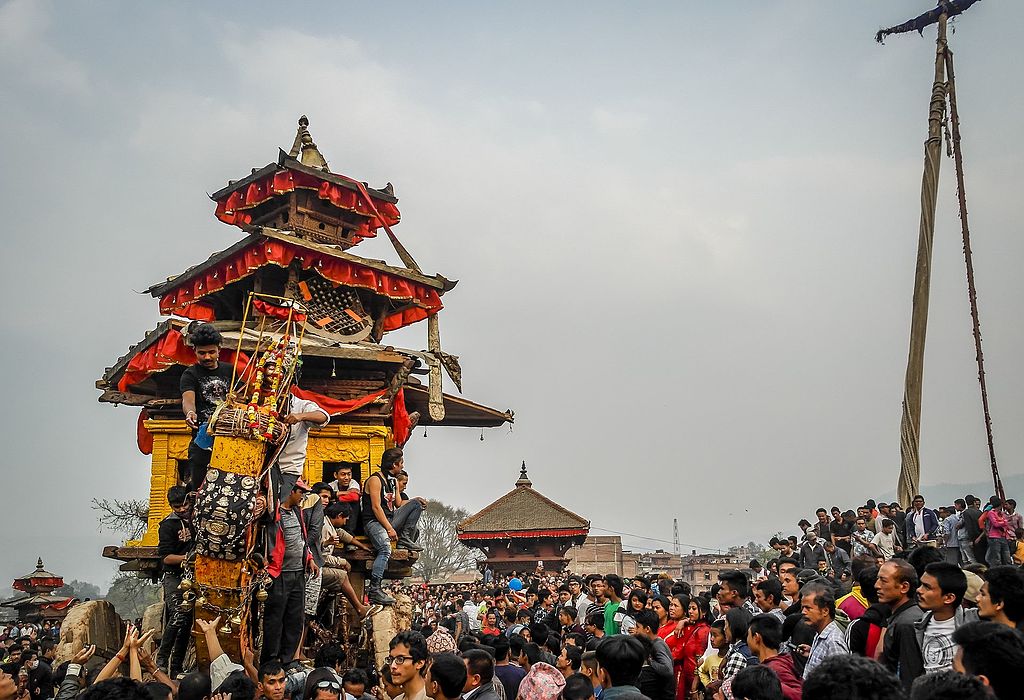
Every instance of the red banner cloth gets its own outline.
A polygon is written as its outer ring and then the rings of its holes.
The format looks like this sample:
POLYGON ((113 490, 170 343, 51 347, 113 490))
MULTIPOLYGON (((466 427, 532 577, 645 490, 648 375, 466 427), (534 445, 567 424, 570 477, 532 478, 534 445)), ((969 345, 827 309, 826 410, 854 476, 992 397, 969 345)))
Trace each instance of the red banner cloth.
POLYGON ((277 319, 286 321, 290 319, 297 323, 303 323, 306 319, 306 314, 298 312, 289 308, 273 304, 257 299, 253 299, 253 307, 260 313, 277 319))
POLYGON ((140 412, 137 425, 137 444, 141 453, 145 455, 151 455, 153 451, 154 442, 152 434, 145 426, 145 421, 148 420, 148 411, 144 407, 140 412))
POLYGON ((312 269, 335 284, 367 289, 396 301, 416 304, 393 313, 384 320, 383 330, 390 331, 418 322, 439 311, 443 306, 439 294, 433 288, 347 260, 338 259, 325 252, 319 252, 273 239, 269 239, 253 244, 219 263, 202 274, 187 280, 162 296, 159 305, 161 314, 211 321, 212 309, 206 305, 197 303, 200 299, 252 274, 270 263, 286 269, 296 259, 306 271, 312 269))
POLYGON ((404 399, 404 389, 400 389, 397 394, 393 407, 392 420, 392 426, 395 443, 400 447, 405 445, 410 436, 410 429, 411 423, 404 399))
MULTIPOLYGON (((291 393, 297 397, 314 402, 326 411, 332 416, 341 415, 354 411, 385 395, 385 390, 377 391, 354 399, 346 400, 333 399, 319 393, 292 386, 291 393)), ((410 436, 410 421, 404 398, 404 389, 400 389, 393 404, 392 413, 392 430, 395 444, 401 446, 407 442, 410 436)))
POLYGON ((457 539, 463 541, 542 537, 564 537, 585 536, 589 534, 589 529, 549 529, 547 530, 535 530, 501 531, 478 533, 462 533, 457 535, 457 539))
POLYGON ((33 578, 19 579, 14 581, 12 588, 24 592, 28 592, 31 587, 48 587, 59 588, 64 585, 64 581, 62 577, 44 578, 31 577, 33 578))
POLYGON ((343 415, 351 412, 368 404, 384 395, 385 389, 349 400, 334 399, 318 393, 293 386, 290 392, 298 398, 314 402, 332 416, 343 415))
POLYGON ((216 217, 226 223, 241 226, 251 223, 252 217, 246 210, 251 209, 276 196, 302 189, 315 191, 318 197, 340 208, 356 213, 369 218, 357 226, 353 239, 357 243, 365 238, 375 237, 377 228, 388 225, 395 226, 400 220, 400 212, 394 204, 373 198, 369 193, 357 192, 306 173, 282 169, 233 192, 217 204, 216 217))

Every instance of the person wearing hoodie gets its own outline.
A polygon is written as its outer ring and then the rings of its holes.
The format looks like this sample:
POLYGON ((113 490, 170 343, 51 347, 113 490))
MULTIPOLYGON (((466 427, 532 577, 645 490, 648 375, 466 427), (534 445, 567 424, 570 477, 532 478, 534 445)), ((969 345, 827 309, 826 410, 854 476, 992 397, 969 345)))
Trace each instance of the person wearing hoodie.
POLYGON ((638 680, 638 686, 642 692, 653 700, 673 700, 678 697, 685 698, 686 688, 678 692, 672 654, 666 642, 658 636, 658 616, 651 610, 641 610, 635 614, 635 624, 632 634, 645 640, 645 646, 651 646, 638 680))
POLYGON ((906 644, 901 650, 899 676, 904 686, 909 689, 913 679, 921 675, 952 669, 955 646, 953 638, 954 631, 964 624, 979 620, 978 611, 974 609, 966 610, 961 606, 967 589, 967 577, 957 565, 946 562, 937 562, 928 565, 921 577, 918 589, 918 604, 925 613, 919 621, 914 623, 915 645, 906 644))

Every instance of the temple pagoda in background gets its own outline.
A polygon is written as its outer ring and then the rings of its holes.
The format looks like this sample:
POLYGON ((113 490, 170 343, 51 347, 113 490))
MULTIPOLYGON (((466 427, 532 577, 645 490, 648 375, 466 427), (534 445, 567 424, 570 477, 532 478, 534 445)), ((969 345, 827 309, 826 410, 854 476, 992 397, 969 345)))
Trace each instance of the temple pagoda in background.
MULTIPOLYGON (((333 416, 330 425, 310 432, 304 476, 308 482, 330 481, 337 466, 349 464, 360 483, 378 468, 383 450, 407 443, 416 425, 494 427, 513 422, 512 411, 500 411, 442 392, 442 371, 461 393, 461 369, 458 357, 442 351, 438 321, 443 296, 457 285, 440 274, 426 275, 392 230, 401 220, 392 184, 377 188, 331 171, 309 132, 307 118, 302 118, 291 150, 211 195, 219 221, 241 228, 244 237, 205 260, 147 290, 157 299, 162 321, 103 373, 97 384, 102 402, 140 407, 137 441, 143 453, 152 455, 148 529, 140 540, 106 548, 103 555, 125 562, 121 570, 155 572, 158 523, 170 512, 165 495, 168 488, 183 481, 191 430, 185 425, 178 386, 182 371, 196 360, 185 341, 191 323, 212 322, 225 338, 221 360, 233 362, 236 347, 244 354, 253 350, 265 310, 244 316, 251 292, 296 300, 305 311, 300 377, 292 394, 315 401, 333 416), (377 236, 382 228, 393 245, 402 266, 352 254, 351 250, 363 240, 377 236), (425 351, 404 350, 384 343, 387 332, 422 322, 427 326, 425 351)), ((408 574, 408 553, 401 550, 394 555, 392 576, 408 574)))
POLYGON ((52 593, 65 585, 62 577, 44 570, 43 560, 39 557, 35 571, 15 579, 12 587, 25 594, 1 603, 3 607, 11 608, 17 611, 17 619, 27 622, 39 623, 47 620, 54 621, 63 620, 72 606, 79 602, 77 598, 65 596, 56 596, 52 593))
POLYGON ((590 531, 590 522, 534 490, 524 461, 515 488, 457 525, 458 538, 466 546, 481 549, 487 557, 479 566, 488 568, 498 575, 535 570, 540 565, 548 572, 561 572, 567 565, 566 553, 570 547, 582 544, 590 531))

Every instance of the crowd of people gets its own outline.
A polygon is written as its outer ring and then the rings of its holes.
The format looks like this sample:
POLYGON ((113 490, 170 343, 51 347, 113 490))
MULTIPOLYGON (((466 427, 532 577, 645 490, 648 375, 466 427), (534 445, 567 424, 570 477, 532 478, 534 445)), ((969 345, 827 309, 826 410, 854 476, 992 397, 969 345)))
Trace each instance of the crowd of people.
MULTIPOLYGON (((867 503, 855 511, 818 509, 815 522, 801 521, 801 536, 771 540, 772 557, 721 573, 709 591, 699 593, 671 574, 624 578, 616 574, 514 574, 464 586, 391 586, 386 596, 409 594, 415 611, 413 626, 391 639, 386 663, 380 668, 356 664, 338 644, 322 645, 315 659, 255 659, 249 650, 237 664, 221 651, 217 621, 194 621, 213 660, 208 673, 174 673, 150 654, 147 635, 130 627, 120 651, 93 677, 86 668, 93 649, 83 649, 72 660, 52 669, 56 628, 28 626, 7 629, 0 698, 214 699, 375 700, 750 700, 1023 698, 1024 686, 1018 677, 1024 666, 1024 574, 1019 567, 1021 525, 1015 502, 992 497, 985 505, 971 495, 934 511, 917 495, 907 512, 895 505, 867 503)), ((368 614, 371 601, 359 601, 368 614)))

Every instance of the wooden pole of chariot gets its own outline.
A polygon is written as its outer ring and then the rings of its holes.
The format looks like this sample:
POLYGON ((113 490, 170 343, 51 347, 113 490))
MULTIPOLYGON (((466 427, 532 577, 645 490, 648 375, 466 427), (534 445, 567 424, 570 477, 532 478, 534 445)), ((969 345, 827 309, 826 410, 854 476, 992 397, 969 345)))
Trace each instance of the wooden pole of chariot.
POLYGON ((936 54, 928 117, 928 126, 921 193, 921 210, 909 349, 906 371, 900 434, 901 467, 897 489, 898 500, 907 507, 920 489, 920 434, 924 355, 930 291, 931 265, 943 131, 948 101, 952 125, 951 141, 957 179, 958 200, 979 379, 990 464, 995 491, 1002 499, 1003 490, 996 459, 981 340, 980 325, 967 211, 959 123, 956 102, 952 52, 948 47, 947 36, 948 19, 962 13, 981 0, 939 0, 937 7, 902 24, 878 31, 876 41, 882 43, 887 36, 915 31, 921 33, 930 24, 937 24, 936 54))

